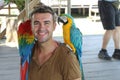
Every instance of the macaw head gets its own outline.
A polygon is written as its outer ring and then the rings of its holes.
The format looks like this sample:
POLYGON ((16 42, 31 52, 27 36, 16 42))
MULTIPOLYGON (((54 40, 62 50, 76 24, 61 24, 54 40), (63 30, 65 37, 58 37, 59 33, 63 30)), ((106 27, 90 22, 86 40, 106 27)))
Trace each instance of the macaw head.
POLYGON ((60 22, 64 24, 64 25, 68 23, 72 23, 73 21, 73 17, 71 15, 67 14, 63 14, 59 16, 58 19, 58 24, 60 22))

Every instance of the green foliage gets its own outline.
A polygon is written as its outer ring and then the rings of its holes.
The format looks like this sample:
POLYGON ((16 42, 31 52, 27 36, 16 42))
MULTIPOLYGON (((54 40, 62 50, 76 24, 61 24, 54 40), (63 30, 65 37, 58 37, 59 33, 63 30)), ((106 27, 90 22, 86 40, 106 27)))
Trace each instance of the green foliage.
POLYGON ((11 2, 16 4, 18 8, 20 11, 24 9, 25 5, 25 0, 3 0, 6 2, 4 3, 8 3, 7 4, 11 2))
POLYGON ((20 11, 24 9, 25 5, 25 0, 13 0, 13 3, 15 3, 20 11))
POLYGON ((4 0, 6 4, 7 2, 7 4, 11 1, 9 0, 4 0))

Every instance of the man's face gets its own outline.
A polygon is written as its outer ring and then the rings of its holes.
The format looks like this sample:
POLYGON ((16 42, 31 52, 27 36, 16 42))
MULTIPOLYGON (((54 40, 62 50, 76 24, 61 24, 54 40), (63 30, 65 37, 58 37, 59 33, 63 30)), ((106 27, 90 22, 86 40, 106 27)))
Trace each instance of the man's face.
POLYGON ((53 22, 53 18, 51 14, 49 13, 37 13, 33 15, 32 18, 32 29, 35 37, 38 41, 38 42, 42 43, 48 41, 52 39, 52 35, 54 30, 56 26, 56 24, 57 23, 53 22))

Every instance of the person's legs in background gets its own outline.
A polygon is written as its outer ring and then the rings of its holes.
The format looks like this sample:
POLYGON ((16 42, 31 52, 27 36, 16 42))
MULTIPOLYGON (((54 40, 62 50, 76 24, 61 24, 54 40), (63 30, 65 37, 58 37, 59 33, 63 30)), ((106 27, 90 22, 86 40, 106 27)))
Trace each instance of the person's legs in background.
POLYGON ((115 30, 106 30, 106 31, 103 37, 102 49, 100 51, 98 55, 98 57, 102 59, 111 60, 111 58, 108 54, 106 49, 110 39, 113 34, 113 31, 115 30))
POLYGON ((111 60, 111 58, 108 54, 106 49, 108 44, 111 37, 112 35, 114 43, 114 48, 115 46, 114 52, 112 56, 112 57, 116 59, 120 59, 120 27, 117 27, 113 30, 106 30, 106 31, 103 38, 102 48, 99 53, 98 56, 98 57, 102 59, 111 60))
POLYGON ((116 28, 113 34, 113 37, 115 49, 113 54, 112 57, 116 59, 120 59, 120 26, 116 27, 116 28))
POLYGON ((120 18, 120 13, 118 9, 117 8, 113 6, 114 5, 106 1, 99 1, 98 4, 100 15, 101 20, 103 25, 103 27, 106 31, 103 37, 103 41, 101 50, 99 52, 98 57, 102 59, 109 60, 111 60, 111 57, 108 55, 107 50, 107 46, 111 37, 113 38, 114 44, 115 49, 113 54, 112 57, 118 59, 120 59, 120 37, 119 39, 120 35, 120 20, 119 16, 120 18), (116 26, 117 24, 117 28, 116 26))

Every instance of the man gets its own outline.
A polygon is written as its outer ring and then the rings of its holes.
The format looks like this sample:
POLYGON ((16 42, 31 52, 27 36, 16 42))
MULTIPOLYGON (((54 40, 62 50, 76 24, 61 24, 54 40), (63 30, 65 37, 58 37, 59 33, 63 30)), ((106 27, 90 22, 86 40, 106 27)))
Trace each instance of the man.
POLYGON ((57 42, 58 41, 53 40, 52 36, 54 29, 55 31, 56 23, 56 16, 53 10, 49 7, 45 5, 39 6, 41 5, 37 5, 31 14, 32 26, 32 30, 34 35, 36 39, 35 44, 33 50, 31 61, 29 67, 28 75, 29 79, 30 80, 81 80, 81 73, 79 68, 79 64, 76 57, 72 52, 65 44, 57 42))
POLYGON ((103 38, 102 48, 99 53, 98 56, 99 58, 107 60, 111 60, 111 56, 108 55, 110 54, 108 54, 106 49, 109 41, 112 35, 114 43, 114 48, 115 46, 114 52, 112 56, 112 57, 116 59, 120 59, 120 14, 118 6, 119 8, 119 1, 117 0, 98 0, 98 4, 100 16, 103 26, 103 27, 106 31, 103 38))

